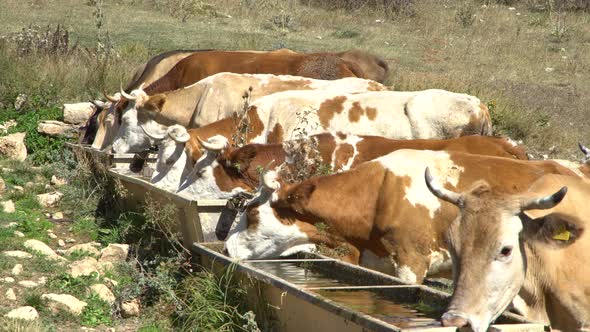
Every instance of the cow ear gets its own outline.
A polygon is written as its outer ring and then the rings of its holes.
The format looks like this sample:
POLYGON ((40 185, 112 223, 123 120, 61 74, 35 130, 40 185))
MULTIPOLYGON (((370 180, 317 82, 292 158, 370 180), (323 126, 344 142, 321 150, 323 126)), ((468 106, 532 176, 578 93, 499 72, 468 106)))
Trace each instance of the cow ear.
POLYGON ((485 181, 476 181, 478 182, 474 183, 470 190, 470 193, 475 196, 480 197, 484 194, 488 192, 490 192, 491 188, 489 184, 485 181))
POLYGON ((149 100, 145 103, 144 108, 149 111, 157 112, 161 112, 165 103, 166 103, 166 95, 162 94, 159 94, 149 97, 149 100))
POLYGON ((570 245, 579 239, 585 230, 582 221, 577 217, 557 212, 554 212, 538 218, 530 220, 531 226, 533 227, 528 227, 528 231, 526 235, 528 239, 538 243, 555 247, 565 247, 570 245))

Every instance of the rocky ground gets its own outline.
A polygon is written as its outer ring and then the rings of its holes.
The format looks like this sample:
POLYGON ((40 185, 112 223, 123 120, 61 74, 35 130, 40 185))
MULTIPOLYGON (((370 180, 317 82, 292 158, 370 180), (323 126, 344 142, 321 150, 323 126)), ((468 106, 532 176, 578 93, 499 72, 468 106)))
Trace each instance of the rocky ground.
POLYGON ((75 208, 61 203, 68 185, 67 180, 51 174, 44 168, 10 162, 13 169, 5 167, 1 168, 0 191, 2 196, 0 211, 0 331, 81 331, 137 331, 139 326, 140 303, 128 290, 134 279, 127 273, 129 264, 125 262, 130 248, 127 244, 93 242, 94 231, 90 226, 84 227, 74 221, 75 211, 59 210, 64 207, 75 208))

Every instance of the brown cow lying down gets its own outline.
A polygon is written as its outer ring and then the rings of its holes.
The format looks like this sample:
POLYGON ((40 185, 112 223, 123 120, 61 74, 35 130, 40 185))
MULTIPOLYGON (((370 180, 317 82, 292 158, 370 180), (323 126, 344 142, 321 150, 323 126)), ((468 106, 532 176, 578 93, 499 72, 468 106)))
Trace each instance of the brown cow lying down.
POLYGON ((332 91, 340 93, 351 92, 382 91, 388 90, 385 86, 374 81, 358 78, 346 78, 335 80, 318 80, 296 76, 263 74, 246 74, 220 73, 208 77, 190 86, 176 90, 149 96, 141 89, 134 90, 129 96, 123 90, 122 94, 130 101, 122 114, 120 127, 116 138, 113 144, 114 151, 119 153, 138 152, 149 148, 154 142, 140 129, 140 124, 150 128, 150 132, 160 136, 165 133, 168 126, 177 124, 190 128, 200 127, 221 119, 230 117, 237 112, 242 112, 245 105, 273 93, 290 90, 319 90, 332 91))
MULTIPOLYGON (((86 144, 91 144, 94 149, 103 149, 112 143, 115 134, 117 133, 118 127, 114 128, 117 123, 116 114, 117 107, 122 109, 123 105, 117 103, 121 98, 120 93, 113 96, 109 96, 105 94, 106 102, 94 104, 97 109, 86 125, 86 129, 81 143, 86 144)), ((128 93, 138 88, 143 84, 148 85, 157 80, 164 75, 181 60, 194 53, 210 50, 176 50, 159 54, 153 57, 146 63, 138 68, 130 82, 125 87, 124 91, 128 93)))
MULTIPOLYGON (((225 137, 215 136, 207 141, 202 141, 198 144, 184 144, 190 136, 182 127, 170 127, 170 132, 160 143, 156 168, 151 180, 156 186, 173 192, 177 192, 190 199, 219 198, 231 197, 238 192, 255 190, 258 186, 259 167, 265 166, 274 160, 274 166, 281 165, 288 157, 283 144, 249 144, 240 148, 229 148, 229 142, 225 137), (204 156, 199 152, 193 153, 194 148, 207 150, 204 156), (193 160, 193 156, 200 156, 193 160)), ((482 136, 467 136, 446 140, 397 140, 374 136, 362 136, 324 133, 312 136, 316 143, 324 164, 334 171, 347 170, 362 163, 382 156, 399 149, 440 150, 456 151, 521 159, 527 159, 524 149, 506 138, 482 136)))
POLYGON ((424 276, 450 272, 451 263, 446 241, 447 230, 460 211, 456 206, 430 195, 424 179, 424 169, 428 166, 436 178, 443 182, 445 187, 460 191, 470 188, 474 182, 484 178, 498 193, 515 194, 525 192, 533 182, 545 174, 560 174, 576 176, 574 172, 552 161, 529 161, 451 151, 407 150, 398 150, 385 156, 362 164, 351 170, 333 175, 315 177, 297 184, 279 184, 275 173, 271 171, 265 174, 265 181, 258 196, 249 202, 236 227, 231 231, 225 246, 230 256, 239 259, 258 259, 276 257, 293 246, 311 243, 322 244, 345 253, 343 260, 397 276, 408 282, 422 283, 424 276))
POLYGON ((453 254, 454 281, 455 287, 453 296, 447 312, 442 317, 443 325, 460 327, 469 325, 476 332, 486 331, 490 323, 502 313, 511 302, 527 318, 549 324, 563 331, 588 331, 590 316, 590 234, 587 234, 590 194, 590 181, 573 177, 558 175, 546 175, 537 181, 526 191, 518 195, 509 194, 484 181, 477 182, 469 187, 458 188, 456 192, 439 187, 431 177, 427 177, 431 191, 438 197, 459 207, 460 214, 450 225, 448 233, 449 249, 453 254))
POLYGON ((356 77, 370 79, 382 83, 388 75, 388 67, 383 60, 359 50, 351 50, 346 52, 334 53, 327 52, 321 53, 300 53, 285 49, 271 51, 212 51, 196 53, 182 60, 165 75, 147 87, 144 92, 150 95, 178 89, 192 84, 206 77, 222 72, 258 74, 293 75, 317 79, 330 80, 347 77, 356 77))

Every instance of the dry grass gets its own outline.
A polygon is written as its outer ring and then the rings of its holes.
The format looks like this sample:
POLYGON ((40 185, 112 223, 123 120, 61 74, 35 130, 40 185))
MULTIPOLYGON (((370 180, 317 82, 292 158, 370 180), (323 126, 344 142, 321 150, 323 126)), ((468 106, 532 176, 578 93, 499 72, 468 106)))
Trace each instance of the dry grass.
MULTIPOLYGON (((535 1, 511 1, 512 10, 496 1, 468 0, 416 0, 412 6, 411 15, 392 15, 381 8, 362 6, 356 10, 325 9, 314 4, 319 1, 279 0, 222 0, 213 2, 216 14, 189 18, 186 23, 154 7, 150 1, 105 1, 103 30, 107 30, 121 58, 109 68, 104 86, 114 90, 131 75, 136 65, 159 51, 178 48, 265 49, 287 47, 302 51, 341 50, 358 47, 370 50, 387 59, 393 71, 388 81, 399 90, 441 88, 478 95, 483 101, 494 103, 493 115, 498 131, 523 140, 535 152, 547 151, 550 146, 557 145, 555 157, 578 158, 574 143, 590 140, 587 134, 590 124, 586 119, 586 106, 590 101, 590 51, 590 14, 582 12, 558 12, 547 10, 529 10, 535 1), (471 25, 466 26, 457 21, 458 13, 466 4, 472 7, 475 17, 471 25)), ((70 31, 74 40, 79 38, 81 46, 92 46, 96 39, 96 31, 92 8, 77 0, 38 1, 26 2, 7 0, 0 14, 0 33, 16 31, 32 22, 42 26, 62 24, 70 31)), ((63 88, 56 93, 66 99, 83 98, 100 89, 95 79, 89 79, 96 71, 79 60, 56 62, 37 60, 32 69, 46 74, 38 81, 51 82, 54 86, 69 87, 82 80, 77 88, 63 88)), ((18 75, 18 80, 26 79, 24 74, 18 75)))

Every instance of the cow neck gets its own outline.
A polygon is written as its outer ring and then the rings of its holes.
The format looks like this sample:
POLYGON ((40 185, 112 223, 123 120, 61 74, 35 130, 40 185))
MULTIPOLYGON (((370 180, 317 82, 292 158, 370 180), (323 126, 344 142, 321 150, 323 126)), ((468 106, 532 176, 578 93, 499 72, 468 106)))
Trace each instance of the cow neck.
POLYGON ((179 124, 189 128, 193 123, 191 123, 194 112, 202 96, 205 89, 204 85, 197 83, 190 87, 178 89, 177 90, 166 93, 166 101, 161 111, 156 113, 156 121, 166 125, 179 124))

